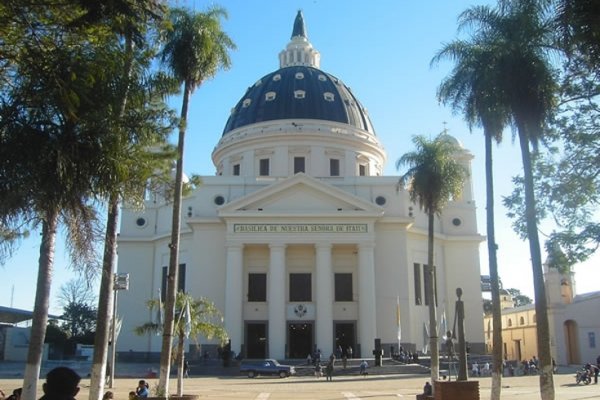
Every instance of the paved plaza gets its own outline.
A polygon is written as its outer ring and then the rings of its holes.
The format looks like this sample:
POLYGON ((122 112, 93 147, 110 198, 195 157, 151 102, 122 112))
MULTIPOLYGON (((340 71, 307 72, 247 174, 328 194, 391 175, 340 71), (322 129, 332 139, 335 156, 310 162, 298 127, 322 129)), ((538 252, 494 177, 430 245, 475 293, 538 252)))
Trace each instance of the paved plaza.
MULTIPOLYGON (((303 376, 282 379, 270 377, 262 377, 251 379, 244 377, 194 377, 184 380, 184 394, 196 394, 202 399, 239 400, 243 399, 260 400, 354 400, 415 399, 415 395, 421 392, 427 376, 401 375, 370 375, 366 377, 354 376, 334 376, 333 382, 328 382, 323 378, 317 379, 313 377, 303 376)), ((573 374, 557 374, 555 378, 556 400, 577 400, 600 399, 600 385, 575 385, 573 374)), ((503 378, 502 400, 523 400, 540 399, 539 388, 539 378, 535 375, 503 378)), ((137 383, 137 378, 121 378, 116 380, 113 390, 115 400, 127 400, 129 391, 134 389, 137 383)), ((490 399, 491 377, 479 378, 481 399, 490 399)), ((0 388, 6 392, 20 386, 22 379, 0 379, 0 388)), ((80 400, 88 400, 89 380, 84 378, 81 385, 81 393, 76 397, 80 400)), ((171 379, 171 391, 176 389, 176 379, 171 379)), ((158 379, 149 379, 151 388, 156 385, 158 379)))

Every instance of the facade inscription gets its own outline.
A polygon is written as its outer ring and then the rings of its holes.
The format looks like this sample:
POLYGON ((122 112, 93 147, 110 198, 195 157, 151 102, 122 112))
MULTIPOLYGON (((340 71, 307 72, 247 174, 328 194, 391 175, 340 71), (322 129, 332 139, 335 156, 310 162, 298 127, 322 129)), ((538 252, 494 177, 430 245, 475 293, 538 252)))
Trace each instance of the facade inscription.
POLYGON ((367 224, 234 224, 233 229, 234 233, 368 233, 368 228, 367 224))

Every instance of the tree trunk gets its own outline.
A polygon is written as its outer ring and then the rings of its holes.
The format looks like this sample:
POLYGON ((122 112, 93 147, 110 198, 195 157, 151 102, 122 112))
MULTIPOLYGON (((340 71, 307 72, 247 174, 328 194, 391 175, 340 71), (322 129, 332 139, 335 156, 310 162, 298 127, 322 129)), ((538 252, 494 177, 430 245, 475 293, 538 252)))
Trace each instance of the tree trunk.
POLYGON ((493 170, 492 147, 492 138, 491 133, 486 132, 485 137, 485 162, 486 184, 486 205, 487 237, 489 267, 491 286, 493 328, 492 370, 492 377, 491 400, 500 400, 503 364, 503 351, 501 310, 499 288, 500 290, 497 259, 497 248, 495 240, 494 199, 493 170))
MULTIPOLYGON (((106 380, 106 371, 110 323, 115 317, 112 313, 112 309, 114 289, 114 280, 117 230, 118 214, 118 198, 117 194, 111 194, 109 200, 109 204, 105 237, 103 261, 100 290, 98 304, 96 332, 95 336, 93 361, 90 385, 89 400, 101 400, 103 395, 104 383, 106 380)), ((114 365, 110 365, 111 369, 114 374, 114 365)), ((113 383, 112 380, 110 383, 112 388, 113 383)), ((112 346, 116 345, 113 341, 112 346)))
POLYGON ((172 345, 174 326, 174 320, 178 275, 179 271, 178 254, 181 218, 183 163, 184 145, 189 99, 191 92, 190 86, 186 81, 184 89, 178 142, 175 187, 174 190, 172 224, 171 241, 169 245, 170 251, 169 267, 167 278, 167 291, 165 301, 165 318, 164 322, 160 364, 160 372, 159 387, 166 397, 169 393, 169 381, 172 351, 172 345))
POLYGON ((46 217, 42 225, 42 240, 40 246, 40 252, 37 284, 30 339, 23 383, 22 400, 35 400, 37 396, 37 383, 40 373, 48 316, 49 302, 55 251, 56 234, 58 223, 58 210, 53 209, 46 211, 46 217))
POLYGON ((549 324, 547 310, 547 302, 537 226, 536 213, 536 204, 534 192, 534 183, 530 151, 526 131, 523 124, 518 124, 518 130, 524 173, 525 201, 526 222, 533 274, 536 316, 537 338, 540 379, 541 400, 554 400, 555 396, 550 348, 549 324))
MULTIPOLYGON (((110 193, 108 204, 107 224, 106 228, 100 291, 98 301, 97 324, 94 346, 94 355, 90 383, 89 400, 102 400, 106 379, 106 371, 110 322, 116 323, 116 315, 112 315, 113 307, 114 281, 116 248, 117 244, 118 206, 119 197, 118 192, 110 193)), ((130 89, 130 82, 133 65, 133 42, 130 31, 125 36, 125 61, 123 69, 124 83, 121 89, 121 100, 115 119, 120 120, 124 115, 130 89)), ((111 375, 110 388, 115 383, 111 380, 115 372, 115 366, 111 365, 111 375)), ((113 342, 110 350, 114 349, 115 343, 113 342)))
POLYGON ((183 374, 185 357, 184 350, 185 337, 181 332, 178 339, 177 354, 178 367, 177 376, 178 380, 177 381, 177 396, 183 396, 183 382, 184 372, 183 374))
POLYGON ((431 361, 431 376, 432 384, 439 379, 439 357, 436 308, 434 291, 436 286, 434 283, 435 276, 434 255, 434 212, 430 211, 428 215, 428 264, 425 273, 428 277, 426 291, 426 300, 428 305, 429 317, 430 351, 431 361))

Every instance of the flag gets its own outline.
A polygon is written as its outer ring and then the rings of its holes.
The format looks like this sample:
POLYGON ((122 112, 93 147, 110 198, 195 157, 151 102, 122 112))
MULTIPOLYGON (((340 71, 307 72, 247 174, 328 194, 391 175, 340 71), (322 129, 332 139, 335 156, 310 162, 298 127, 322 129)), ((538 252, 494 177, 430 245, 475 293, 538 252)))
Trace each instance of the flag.
POLYGON ((397 322, 397 334, 398 344, 400 347, 401 335, 401 326, 400 307, 400 303, 399 296, 397 296, 396 318, 397 322))
POLYGON ((157 331, 157 335, 161 335, 163 322, 163 311, 161 295, 161 291, 162 290, 158 289, 158 305, 156 317, 157 321, 156 322, 159 328, 157 331))
POLYGON ((446 317, 445 308, 442 312, 440 324, 441 339, 445 341, 447 339, 447 335, 446 335, 448 330, 446 317))
POLYGON ((430 341, 429 335, 429 331, 427 325, 428 324, 424 322, 423 325, 423 342, 422 351, 425 355, 428 352, 429 348, 429 339, 430 341))
POLYGON ((191 314, 190 309, 189 298, 186 302, 184 313, 185 314, 185 318, 184 333, 186 338, 189 338, 191 331, 192 327, 191 314))

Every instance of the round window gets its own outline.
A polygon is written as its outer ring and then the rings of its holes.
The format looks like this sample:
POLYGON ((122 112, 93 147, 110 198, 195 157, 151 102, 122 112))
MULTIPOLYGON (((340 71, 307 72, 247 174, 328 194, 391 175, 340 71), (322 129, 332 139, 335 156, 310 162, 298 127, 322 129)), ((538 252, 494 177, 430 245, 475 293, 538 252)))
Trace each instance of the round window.
POLYGON ((225 202, 225 198, 223 196, 219 195, 214 198, 214 203, 219 206, 224 204, 225 202))
POLYGON ((460 218, 454 218, 452 221, 453 225, 456 226, 460 226, 462 222, 460 218))
POLYGON ((140 217, 136 219, 136 225, 139 227, 144 227, 146 224, 146 219, 142 217, 140 217))
POLYGON ((380 206, 382 206, 386 204, 386 198, 382 196, 377 196, 375 199, 376 204, 380 206))

